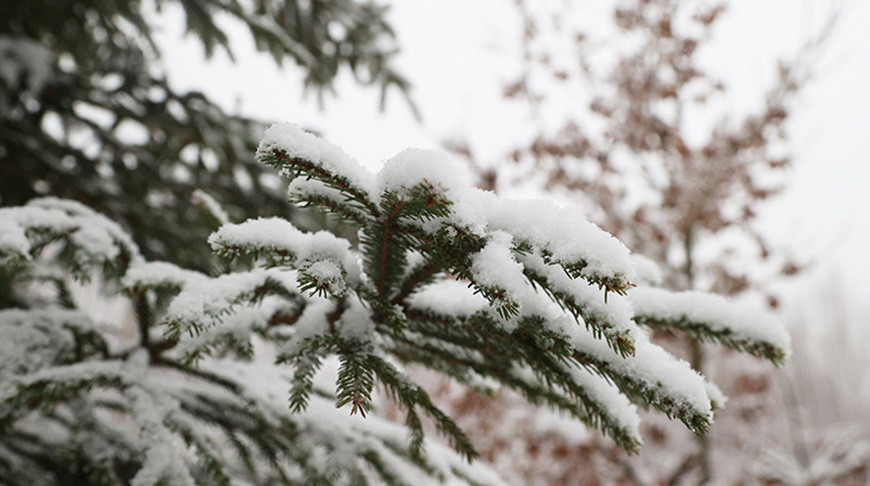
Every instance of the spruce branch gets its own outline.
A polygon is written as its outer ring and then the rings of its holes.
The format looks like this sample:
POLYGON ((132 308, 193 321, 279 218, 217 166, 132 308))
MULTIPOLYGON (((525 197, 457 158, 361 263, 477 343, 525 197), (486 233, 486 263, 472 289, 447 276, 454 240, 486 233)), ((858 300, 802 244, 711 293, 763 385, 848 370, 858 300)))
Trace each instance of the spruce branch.
POLYGON ((346 204, 342 201, 337 201, 333 198, 327 195, 315 193, 305 193, 299 190, 290 193, 290 202, 295 204, 303 208, 315 207, 323 209, 326 213, 335 215, 345 221, 352 223, 358 227, 362 227, 367 221, 366 215, 357 209, 346 204))
POLYGON ((346 176, 332 172, 313 161, 291 156, 284 150, 273 148, 265 151, 258 151, 257 158, 262 163, 280 170, 283 174, 291 180, 300 177, 316 180, 337 191, 346 197, 348 202, 360 209, 364 209, 371 217, 377 218, 380 214, 379 210, 369 199, 367 192, 364 188, 358 187, 346 176))
POLYGON ((411 269, 402 281, 397 286, 397 290, 395 294, 390 300, 392 304, 396 305, 404 303, 407 297, 424 285, 432 282, 437 274, 443 270, 440 264, 430 261, 424 261, 411 269))
POLYGON ((369 355, 369 365, 394 399, 403 405, 409 414, 408 424, 411 428, 412 441, 412 450, 417 451, 421 450, 423 433, 421 422, 416 417, 414 409, 419 406, 434 422, 436 429, 450 440, 452 446, 469 461, 476 457, 477 453, 467 436, 447 415, 432 403, 428 393, 410 380, 389 363, 376 355, 369 355))
POLYGON ((582 321, 586 328, 598 339, 603 337, 611 347, 623 357, 633 355, 635 351, 634 344, 627 330, 617 328, 617 326, 607 320, 607 316, 603 316, 591 309, 587 303, 579 302, 573 294, 552 287, 545 276, 525 266, 524 273, 531 283, 544 292, 565 311, 578 321, 582 321))
POLYGON ((368 365, 369 353, 363 349, 359 349, 357 343, 351 343, 350 348, 346 347, 338 352, 340 364, 336 385, 336 406, 341 407, 347 404, 353 405, 350 412, 351 416, 358 412, 364 419, 371 408, 371 396, 374 385, 374 373, 368 365))
POLYGON ((641 287, 631 292, 629 297, 635 308, 634 320, 639 324, 655 329, 683 331, 698 341, 718 343, 749 354, 770 360, 774 364, 781 365, 790 352, 790 340, 784 329, 756 302, 731 302, 720 296, 698 292, 676 292, 658 288, 641 287))
MULTIPOLYGON (((67 480, 109 485, 153 478, 162 482, 224 484, 261 481, 291 484, 307 480, 328 484, 345 478, 365 485, 383 478, 406 484, 422 475, 440 480, 500 484, 496 478, 479 480, 480 467, 456 464, 464 459, 439 449, 437 461, 424 456, 423 415, 433 416, 445 433, 457 436, 458 427, 451 426, 419 387, 408 385, 402 394, 418 404, 409 421, 417 431, 411 445, 397 439, 397 427, 369 415, 375 378, 373 355, 382 352, 362 329, 399 332, 401 313, 363 283, 344 294, 335 291, 311 296, 305 287, 336 269, 316 268, 319 263, 340 262, 344 271, 355 261, 351 253, 332 254, 320 243, 337 241, 322 235, 307 246, 317 250, 307 259, 299 247, 270 269, 259 269, 213 278, 166 264, 135 261, 128 265, 122 251, 115 254, 127 269, 119 287, 138 309, 140 336, 118 352, 111 352, 103 332, 75 309, 0 309, 0 339, 12 338, 27 356, 24 365, 0 361, 0 384, 5 392, 0 407, 0 482, 48 484, 67 480), (254 331, 284 349, 297 348, 297 355, 279 355, 279 363, 296 357, 293 374, 264 363, 240 361, 253 353, 250 337, 254 331), (26 437, 29 423, 58 428, 92 445, 62 444, 26 437), (317 386, 316 368, 329 356, 337 356, 340 364, 335 396, 317 386), (329 401, 351 405, 352 412, 367 416, 365 426, 330 414, 329 401), (155 340, 150 334, 159 322, 167 326, 166 338, 155 340), (175 297, 161 320, 162 298, 175 297), (291 406, 279 398, 290 385, 291 406), (382 322, 374 323, 367 313, 375 310, 382 322), (215 357, 192 364, 191 359, 210 354, 215 357), (56 470, 58 478, 41 475, 56 470), (83 466, 88 475, 76 475, 83 466)), ((32 282, 40 262, 30 239, 18 282, 32 282)), ((73 269, 77 262, 66 258, 61 264, 73 269)), ((78 266, 77 270, 94 272, 94 267, 78 266)), ((263 247, 264 254, 279 247, 263 247)), ((10 271, 3 261, 0 272, 10 271)))
POLYGON ((733 329, 714 326, 709 323, 695 320, 685 317, 677 319, 666 319, 644 315, 635 315, 634 320, 639 324, 657 330, 677 330, 687 333, 694 339, 704 342, 717 343, 754 356, 766 359, 778 366, 783 365, 788 355, 788 351, 775 344, 743 335, 733 329))

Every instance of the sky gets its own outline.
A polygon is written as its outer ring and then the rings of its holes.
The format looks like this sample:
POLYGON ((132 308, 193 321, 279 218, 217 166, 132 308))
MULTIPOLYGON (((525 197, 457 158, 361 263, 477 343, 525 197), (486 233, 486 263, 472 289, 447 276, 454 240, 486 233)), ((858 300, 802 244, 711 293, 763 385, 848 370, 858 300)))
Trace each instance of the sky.
MULTIPOLYGON (((327 96, 322 108, 312 94, 302 97, 302 75, 294 66, 276 67, 268 56, 255 54, 249 40, 241 33, 234 38, 238 62, 234 65, 222 54, 209 61, 202 60, 202 50, 193 39, 181 39, 181 18, 170 10, 162 23, 163 61, 171 81, 177 88, 202 90, 232 112, 267 120, 290 121, 318 130, 374 171, 386 159, 407 147, 437 148, 444 138, 461 136, 471 141, 479 157, 490 163, 498 162, 506 143, 530 135, 527 112, 503 103, 500 86, 517 70, 519 24, 510 2, 503 0, 395 0, 390 13, 401 51, 396 64, 414 85, 412 96, 422 112, 423 122, 417 122, 397 92, 388 97, 386 111, 378 112, 378 90, 358 87, 350 76, 341 76, 336 85, 338 97, 327 96)), ((777 244, 795 249, 798 255, 814 263, 811 272, 792 289, 799 294, 836 280, 853 301, 860 302, 870 281, 870 51, 870 2, 861 0, 764 0, 732 0, 702 60, 727 82, 735 110, 752 104, 772 78, 775 59, 793 54, 838 8, 841 14, 832 34, 815 64, 817 75, 796 103, 795 116, 789 127, 796 164, 786 192, 762 209, 759 223, 777 244)), ((608 2, 588 1, 590 19, 604 10, 608 2)))

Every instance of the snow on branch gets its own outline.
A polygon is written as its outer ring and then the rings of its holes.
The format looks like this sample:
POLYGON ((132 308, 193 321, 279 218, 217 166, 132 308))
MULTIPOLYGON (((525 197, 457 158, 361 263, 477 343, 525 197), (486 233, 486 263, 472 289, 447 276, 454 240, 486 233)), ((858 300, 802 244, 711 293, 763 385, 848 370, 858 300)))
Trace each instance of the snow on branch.
MULTIPOLYGON (((515 389, 532 402, 557 408, 605 431, 627 450, 636 450, 641 443, 634 404, 657 409, 700 433, 708 430, 714 407, 725 399, 687 364, 651 343, 639 324, 675 326, 674 321, 754 354, 769 355, 770 351, 755 346, 763 337, 772 349, 782 349, 782 336, 753 334, 735 321, 753 317, 737 312, 724 317, 729 304, 696 296, 679 300, 671 294, 643 300, 649 289, 633 289, 635 280, 655 281, 653 265, 632 255, 622 243, 584 218, 577 211, 544 201, 512 201, 475 189, 444 154, 422 150, 405 150, 388 161, 377 175, 370 174, 338 148, 288 123, 270 127, 258 153, 261 162, 281 168, 291 180, 290 195, 297 203, 317 205, 354 223, 359 229, 359 247, 324 233, 305 234, 280 218, 260 219, 223 227, 209 238, 214 251, 224 256, 253 255, 258 263, 298 274, 296 283, 287 278, 285 290, 302 302, 294 319, 284 322, 278 360, 294 368, 291 404, 295 411, 306 410, 311 398, 314 374, 328 357, 337 355, 342 365, 336 385, 337 401, 363 414, 368 411, 374 382, 382 383, 407 412, 413 449, 422 444, 419 410, 429 416, 460 452, 473 458, 475 452, 460 429, 428 400, 428 396, 384 357, 431 367, 464 383, 487 380, 515 389), (324 281, 341 283, 322 292, 304 293, 324 286, 324 281)), ((170 328, 197 333, 218 332, 226 308, 247 305, 261 281, 248 272, 211 280, 194 300, 195 290, 185 290, 170 307, 170 328), (231 292, 222 290, 233 278, 245 283, 231 292)))
POLYGON ((163 262, 151 262, 139 261, 130 266, 122 279, 122 285, 131 292, 141 292, 147 290, 164 288, 178 292, 187 285, 193 285, 206 279, 206 275, 195 271, 183 269, 171 264, 163 262))
MULTIPOLYGON (((654 408, 700 433, 707 431, 722 395, 688 365, 650 342, 643 326, 679 328, 778 361, 787 353, 787 336, 767 323, 759 329, 748 324, 757 317, 713 296, 631 288, 639 275, 627 247, 573 210, 542 201, 509 201, 473 188, 444 155, 415 149, 399 153, 376 175, 370 174, 339 149, 292 125, 276 125, 269 130, 258 151, 261 162, 282 168, 299 200, 344 216, 358 227, 358 245, 327 232, 305 233, 279 217, 222 225, 208 240, 216 254, 255 267, 214 277, 160 263, 145 263, 125 240, 122 232, 87 209, 56 200, 44 200, 27 207, 0 210, 0 223, 17 228, 0 238, 5 253, 32 258, 34 250, 58 239, 101 251, 105 261, 128 258, 123 286, 136 303, 141 342, 119 355, 96 351, 62 366, 35 367, 24 386, 60 400, 88 393, 88 379, 71 375, 76 369, 99 379, 98 384, 153 403, 165 413, 138 421, 143 438, 183 439, 214 477, 229 477, 215 440, 223 440, 196 425, 230 420, 244 440, 229 439, 239 456, 275 459, 273 440, 291 429, 286 457, 308 480, 372 474, 386 481, 426 474, 468 478, 452 461, 448 473, 437 469, 423 431, 426 417, 465 459, 477 454, 465 433, 401 367, 417 363, 468 384, 485 381, 511 388, 533 403, 553 408, 601 429, 629 452, 641 446, 636 406, 654 408), (406 426, 395 440, 377 434, 355 440, 372 419, 374 385, 380 384, 406 413, 406 426), (319 415, 324 399, 366 418, 324 428, 305 421, 311 416, 326 424, 330 419, 319 415), (255 358, 254 334, 271 343, 275 364, 253 363, 255 374, 234 367, 234 361, 255 358), (283 396, 277 409, 252 390, 260 373, 279 381, 268 400, 283 396), (317 378, 325 362, 339 362, 336 381, 330 388, 317 378), (341 471, 311 454, 309 439, 328 444, 328 457, 341 471), (112 364, 143 362, 141 374, 109 374, 112 364), (152 316, 160 296, 176 294, 162 317, 152 316), (183 379, 154 380, 153 366, 183 379), (365 461, 339 459, 348 447, 365 461), (163 326, 163 340, 150 339, 154 326, 163 326), (41 231, 48 235, 48 243, 37 238, 41 231)), ((182 483, 190 469, 140 442, 142 477, 162 481, 160 463, 182 483)), ((135 415, 143 414, 119 397, 113 406, 135 415)), ((291 469, 276 468, 278 476, 296 477, 291 469)))
MULTIPOLYGON (((484 465, 467 463, 467 457, 427 440, 407 442, 407 428, 370 416, 363 422, 330 405, 334 399, 351 403, 356 395, 332 394, 323 376, 313 376, 309 406, 295 411, 287 405, 286 390, 297 383, 295 373, 254 355, 254 332, 285 350, 334 331, 339 356, 356 356, 357 362, 340 370, 353 390, 357 385, 355 374, 375 372, 364 365, 375 361, 380 372, 391 371, 393 381, 402 374, 375 355, 375 346, 345 348, 350 343, 363 343, 375 333, 368 309, 357 296, 324 298, 303 293, 305 285, 297 271, 279 268, 255 269, 214 278, 161 262, 146 262, 124 247, 125 234, 85 208, 62 201, 40 201, 45 207, 35 205, 0 210, 4 248, 17 248, 21 257, 0 260, 0 269, 16 278, 0 280, 0 441, 0 483, 14 478, 17 484, 58 484, 67 477, 90 484, 379 484, 444 483, 498 485, 505 483, 484 465), (120 317, 113 327, 94 323, 62 294, 7 309, 10 296, 50 274, 63 281, 69 251, 75 251, 73 236, 83 223, 91 223, 95 241, 115 244, 114 267, 127 270, 123 278, 103 265, 74 267, 84 278, 101 271, 109 292, 121 288, 136 309, 137 337, 109 331, 128 328, 120 317), (177 294, 163 317, 164 296, 177 294), (58 251, 40 251, 55 242, 65 246, 58 251), (153 331, 164 326, 164 340, 153 331)), ((316 264, 337 260, 347 274, 358 263, 348 251, 348 243, 325 234, 296 236, 310 249, 293 246, 297 258, 314 260, 310 272, 326 272, 316 264)), ((439 413, 419 388, 408 387, 409 380, 400 378, 402 396, 411 396, 432 415, 439 413)), ((438 426, 450 428, 451 423, 443 418, 438 426)))
POLYGON ((629 292, 629 297, 635 308, 635 322, 654 328, 682 330, 701 340, 718 342, 738 350, 781 364, 790 353, 790 339, 781 322, 761 306, 731 302, 721 296, 695 291, 676 292, 658 288, 640 287, 629 292))
POLYGON ((298 270, 302 290, 310 290, 316 294, 327 293, 339 296, 346 294, 348 285, 358 285, 361 270, 358 263, 359 255, 350 250, 350 243, 327 232, 303 233, 285 220, 278 218, 262 218, 238 224, 226 224, 210 236, 209 243, 216 253, 223 256, 251 255, 257 258, 263 258, 268 266, 284 266, 298 270))
POLYGON ((106 342, 99 334, 100 327, 80 311, 55 307, 47 307, 36 309, 0 309, 0 354, 3 358, 0 362, 0 379, 15 374, 24 374, 58 362, 58 356, 62 357, 60 361, 68 361, 77 355, 82 356, 105 352, 107 348, 106 342))
POLYGON ((117 224, 78 202, 47 197, 31 200, 27 205, 18 207, 0 208, 0 226, 3 230, 0 239, 0 262, 7 260, 30 260, 52 243, 61 241, 64 245, 65 263, 77 278, 87 278, 91 269, 105 265, 118 267, 123 270, 129 262, 141 259, 138 248, 126 232, 117 224))
POLYGON ((291 179, 301 176, 318 181, 330 188, 342 194, 350 201, 373 212, 377 211, 372 202, 370 194, 373 187, 373 176, 357 162, 350 158, 342 149, 323 140, 305 131, 297 125, 286 123, 274 125, 267 130, 257 150, 257 157, 262 163, 279 169, 281 173, 291 179))
MULTIPOLYGON (((704 380, 683 361, 678 360, 659 347, 649 342, 643 333, 637 332, 634 354, 624 356, 616 352, 605 342, 597 339, 554 305, 550 306, 544 315, 533 316, 525 320, 528 324, 513 333, 495 337, 493 331, 502 330, 487 311, 486 301, 473 295, 471 290, 458 282, 443 282, 423 289, 411 298, 409 312, 418 312, 415 317, 422 320, 442 321, 471 332, 480 332, 485 345, 493 347, 497 337, 506 340, 506 346, 516 346, 517 334, 532 332, 540 335, 539 339, 547 343, 552 353, 560 347, 565 349, 558 354, 615 384, 621 392, 644 406, 652 406, 672 417, 680 419, 693 429, 705 431, 712 420, 712 409, 704 380), (491 322, 491 328, 482 327, 486 320, 491 322), (442 302, 455 302, 452 306, 442 305, 442 302)), ((608 409, 602 409, 603 413, 608 413, 608 409)), ((607 420, 617 422, 612 417, 607 420)))
POLYGON ((240 306, 258 302, 268 295, 275 295, 293 302, 299 298, 296 287, 296 273, 277 269, 257 269, 252 271, 228 274, 217 278, 190 281, 172 301, 163 320, 168 325, 167 338, 178 339, 182 334, 196 335, 216 325, 222 325, 223 318, 237 310, 240 306))

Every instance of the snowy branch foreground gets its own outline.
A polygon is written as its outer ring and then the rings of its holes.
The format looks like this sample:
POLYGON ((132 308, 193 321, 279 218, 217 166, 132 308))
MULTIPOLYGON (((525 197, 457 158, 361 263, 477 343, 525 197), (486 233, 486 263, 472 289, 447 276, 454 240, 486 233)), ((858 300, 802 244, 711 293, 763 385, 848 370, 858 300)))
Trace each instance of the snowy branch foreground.
POLYGON ((637 406, 655 408, 703 434, 725 398, 702 376, 649 340, 649 328, 678 330, 780 363, 788 354, 788 338, 780 324, 759 309, 738 306, 716 296, 657 289, 636 274, 637 259, 620 242, 574 212, 544 201, 510 201, 472 188, 443 154, 417 150, 403 151, 374 176, 339 149, 291 124, 268 129, 257 157, 291 179, 289 193, 294 204, 318 206, 358 229, 358 245, 327 232, 305 233, 279 217, 224 224, 208 239, 213 250, 240 270, 214 277, 160 262, 146 262, 121 228, 80 204, 53 199, 34 200, 26 206, 0 209, 0 351, 0 480, 12 484, 54 484, 73 477, 92 484, 259 484, 307 481, 416 484, 423 480, 500 484, 487 468, 465 462, 477 453, 461 429, 430 400, 428 393, 408 376, 402 366, 417 363, 475 388, 496 383, 520 392, 531 403, 549 406, 601 430, 628 451, 641 447, 637 406), (136 342, 120 337, 118 329, 94 323, 76 308, 69 292, 69 276, 83 280, 97 273, 120 284, 136 310, 136 342), (392 425, 370 414, 376 383, 407 411, 406 427, 392 425), (459 455, 423 438, 427 422, 446 438, 459 455), (319 370, 338 358, 334 381, 319 370))

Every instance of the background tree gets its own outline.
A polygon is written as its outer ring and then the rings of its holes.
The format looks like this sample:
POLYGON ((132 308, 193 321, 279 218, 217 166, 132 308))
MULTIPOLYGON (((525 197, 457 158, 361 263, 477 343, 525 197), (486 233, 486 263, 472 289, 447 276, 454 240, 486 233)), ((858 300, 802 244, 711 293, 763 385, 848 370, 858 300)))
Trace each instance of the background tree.
MULTIPOLYGON (((580 204, 591 219, 661 266, 663 285, 673 289, 704 289, 732 295, 750 290, 767 291, 764 285, 777 275, 793 275, 801 269, 786 249, 774 248, 754 224, 758 206, 782 189, 791 162, 786 126, 796 96, 808 80, 819 49, 833 25, 833 19, 790 60, 776 65, 776 77, 756 108, 740 114, 729 105, 728 89, 702 62, 703 51, 726 7, 721 3, 662 0, 623 0, 604 10, 611 18, 583 24, 572 20, 584 10, 520 0, 515 3, 523 23, 521 75, 504 86, 504 97, 526 103, 539 132, 509 151, 507 158, 516 164, 506 172, 580 204)), ((687 455, 682 463, 664 465, 673 469, 652 480, 667 482, 691 473, 702 483, 711 479, 707 438, 700 438, 699 453, 687 455)), ((718 376, 724 381, 738 380, 739 385, 728 387, 748 393, 765 390, 768 380, 752 365, 744 365, 742 376, 718 376)), ((477 160, 483 186, 515 183, 498 168, 477 160)), ((686 340, 686 353, 696 370, 705 368, 705 354, 700 340, 686 340)), ((448 142, 449 147, 473 160, 473 150, 467 141, 448 142)), ((778 305, 777 297, 768 294, 769 304, 778 305)))
POLYGON ((188 33, 201 42, 207 57, 222 49, 233 56, 227 29, 240 26, 249 32, 259 50, 270 53, 277 63, 294 62, 305 74, 305 87, 319 93, 332 90, 333 81, 342 68, 351 71, 360 83, 379 87, 384 95, 391 86, 406 94, 408 84, 390 65, 396 49, 391 28, 385 19, 386 7, 367 1, 219 0, 159 0, 152 3, 97 0, 63 2, 42 0, 27 2, 4 2, 0 30, 0 205, 19 205, 36 196, 51 195, 78 200, 102 212, 129 229, 146 257, 164 259, 201 269, 208 268, 206 238, 208 231, 190 197, 193 190, 203 187, 220 200, 232 216, 285 213, 289 208, 276 177, 268 169, 252 162, 252 155, 264 126, 256 121, 229 114, 200 92, 176 92, 160 69, 160 54, 152 33, 164 9, 180 7, 188 33))

